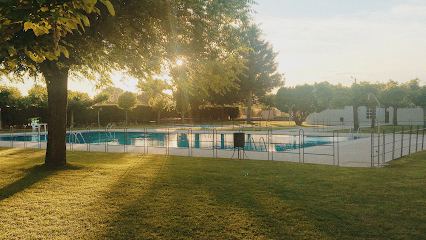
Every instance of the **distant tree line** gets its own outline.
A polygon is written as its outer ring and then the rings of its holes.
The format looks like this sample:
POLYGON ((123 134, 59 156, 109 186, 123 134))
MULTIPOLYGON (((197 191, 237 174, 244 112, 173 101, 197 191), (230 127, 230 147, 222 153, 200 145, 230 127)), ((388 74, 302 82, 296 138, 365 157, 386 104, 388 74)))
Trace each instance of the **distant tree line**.
MULTIPOLYGON (((111 87, 103 91, 99 94, 92 98, 86 93, 70 91, 68 93, 68 102, 67 117, 68 127, 73 126, 82 127, 93 126, 97 126, 98 122, 98 112, 100 116, 99 122, 102 127, 108 124, 126 125, 126 119, 129 125, 140 124, 146 124, 152 121, 159 121, 158 114, 159 109, 149 105, 143 101, 135 101, 135 99, 147 99, 141 95, 135 96, 129 92, 125 92, 119 88, 111 87), (121 107, 119 105, 120 96, 126 102, 126 94, 129 101, 121 107), (133 96, 134 98, 128 97, 133 96)), ((4 86, 0 88, 0 114, 2 122, 2 127, 11 126, 22 127, 30 123, 32 118, 37 118, 41 122, 47 122, 47 93, 45 87, 38 85, 34 85, 29 91, 28 96, 23 96, 17 88, 4 86)), ((235 119, 239 116, 239 107, 221 107, 223 106, 211 107, 205 106, 198 109, 192 109, 193 121, 200 121, 235 119)), ((162 118, 179 118, 179 113, 172 107, 162 112, 162 118)))
MULTIPOLYGON (((419 86, 420 80, 416 78, 406 83, 400 84, 396 81, 390 80, 386 83, 377 83, 373 84, 366 82, 356 83, 349 87, 345 87, 341 85, 333 85, 327 82, 316 83, 312 85, 305 84, 294 87, 284 87, 280 88, 276 95, 269 96, 273 99, 274 104, 279 110, 293 114, 293 118, 297 125, 301 125, 309 114, 315 112, 319 112, 328 108, 333 109, 343 108, 346 106, 353 106, 354 112, 354 129, 359 128, 357 107, 364 106, 371 108, 373 111, 372 115, 375 116, 375 110, 379 100, 381 107, 394 107, 393 125, 397 125, 397 108, 405 108, 411 106, 423 107, 426 111, 426 86, 419 86)), ((374 118, 372 122, 372 127, 375 127, 374 118)))

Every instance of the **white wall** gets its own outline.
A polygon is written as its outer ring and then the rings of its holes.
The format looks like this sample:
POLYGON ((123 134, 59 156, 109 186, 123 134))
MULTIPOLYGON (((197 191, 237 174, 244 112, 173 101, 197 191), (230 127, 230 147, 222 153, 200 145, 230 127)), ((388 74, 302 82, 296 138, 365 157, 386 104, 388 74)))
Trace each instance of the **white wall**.
POLYGON ((397 113, 397 121, 398 125, 419 125, 423 126, 424 124, 424 111, 423 109, 418 107, 419 108, 398 108, 397 113))
POLYGON ((319 113, 313 113, 309 114, 306 120, 307 125, 308 124, 323 124, 323 123, 327 125, 342 125, 342 124, 346 125, 353 124, 353 107, 351 106, 347 106, 343 109, 327 109, 319 113), (341 122, 341 118, 343 118, 343 123, 341 122))
MULTIPOLYGON (((327 109, 319 113, 312 113, 307 117, 306 122, 308 124, 316 124, 337 125, 349 125, 353 124, 353 106, 347 106, 343 109, 327 109), (341 118, 343 118, 343 122, 341 122, 341 118)), ((371 126, 371 119, 367 119, 367 109, 364 105, 358 108, 358 117, 360 126, 371 126)), ((385 125, 385 113, 386 109, 381 107, 380 112, 376 106, 376 119, 378 120, 380 116, 380 123, 385 125)), ((389 124, 393 124, 393 107, 388 108, 389 114, 389 124)))
POLYGON ((264 120, 274 120, 272 119, 276 116, 280 116, 281 115, 281 111, 274 107, 270 108, 272 109, 262 110, 262 111, 260 115, 261 119, 264 120))

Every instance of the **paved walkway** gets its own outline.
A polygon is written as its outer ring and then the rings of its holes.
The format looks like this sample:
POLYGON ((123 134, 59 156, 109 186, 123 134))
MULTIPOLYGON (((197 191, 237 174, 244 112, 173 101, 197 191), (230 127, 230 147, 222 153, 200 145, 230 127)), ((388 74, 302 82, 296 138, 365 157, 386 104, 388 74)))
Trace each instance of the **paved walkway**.
MULTIPOLYGON (((329 144, 284 151, 239 151, 231 149, 214 149, 166 147, 156 147, 134 146, 130 145, 124 146, 113 143, 85 144, 67 144, 67 150, 90 151, 115 152, 165 154, 198 157, 208 157, 242 159, 263 160, 284 161, 317 164, 336 165, 344 167, 368 167, 386 164, 394 159, 407 155, 416 151, 421 151, 426 147, 424 143, 425 137, 421 135, 420 136, 412 135, 410 141, 410 135, 406 134, 403 136, 399 134, 395 134, 395 145, 393 135, 380 136, 380 147, 378 147, 378 139, 376 134, 373 139, 374 143, 372 146, 371 134, 360 134, 358 139, 352 140, 335 142, 334 144, 329 144), (386 143, 383 149, 383 140, 386 143)), ((333 132, 316 132, 314 128, 295 128, 283 130, 274 130, 273 135, 298 135, 303 132, 305 136, 333 136, 333 132)), ((0 141, 0 146, 7 147, 34 148, 46 148, 46 142, 0 141)), ((154 129, 146 131, 153 132, 188 133, 188 130, 164 129, 154 129)), ((246 131, 245 134, 265 134, 266 139, 268 131, 246 131)), ((355 135, 349 133, 341 134, 340 132, 339 137, 351 137, 355 135)), ((224 133, 231 134, 236 131, 214 131, 218 134, 224 133)), ((212 131, 201 130, 196 132, 195 130, 191 133, 212 133, 212 131)), ((134 130, 142 132, 146 130, 134 130)), ((3 136, 9 136, 9 134, 3 134, 3 136)))

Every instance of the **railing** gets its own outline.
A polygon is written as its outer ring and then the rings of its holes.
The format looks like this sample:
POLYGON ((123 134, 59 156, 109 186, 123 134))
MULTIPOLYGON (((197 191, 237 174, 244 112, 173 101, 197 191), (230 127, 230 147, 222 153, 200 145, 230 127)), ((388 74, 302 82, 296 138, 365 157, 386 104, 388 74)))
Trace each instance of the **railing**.
POLYGON ((409 126, 408 130, 403 125, 400 132, 396 132, 395 127, 392 132, 388 133, 384 130, 379 133, 371 133, 371 166, 381 166, 388 162, 396 159, 419 151, 423 151, 425 146, 425 127, 415 126, 417 127, 409 126))
MULTIPOLYGON (((122 129, 114 129, 114 135, 111 131, 111 125, 105 131, 88 129, 75 131, 70 127, 67 139, 67 148, 71 150, 116 152, 149 153, 171 155, 200 156, 219 158, 230 158, 234 152, 232 131, 222 131, 212 128, 201 131, 195 131, 191 128, 186 130, 167 129, 142 129, 130 131, 126 128, 122 129)), ((310 162, 318 158, 324 159, 325 164, 341 166, 340 155, 340 138, 338 132, 317 134, 310 135, 301 129, 297 132, 293 132, 284 136, 281 132, 269 129, 261 132, 249 131, 244 132, 246 137, 244 150, 246 158, 267 160, 290 161, 303 163, 310 162), (318 135, 328 138, 323 142, 319 142, 313 148, 310 139, 318 135)), ((370 143, 371 155, 366 157, 367 166, 381 165, 404 155, 423 150, 425 138, 424 134, 425 128, 416 127, 404 128, 399 132, 387 133, 383 131, 379 135, 372 132, 370 138, 362 138, 370 143)), ((1 146, 12 147, 37 148, 46 148, 47 135, 42 133, 18 132, 11 128, 8 133, 2 134, 2 138, 9 137, 5 140, 0 141, 1 146), (27 141, 19 141, 23 139, 27 141)), ((342 135, 350 136, 350 132, 342 135)), ((357 130, 357 139, 359 133, 357 130)))

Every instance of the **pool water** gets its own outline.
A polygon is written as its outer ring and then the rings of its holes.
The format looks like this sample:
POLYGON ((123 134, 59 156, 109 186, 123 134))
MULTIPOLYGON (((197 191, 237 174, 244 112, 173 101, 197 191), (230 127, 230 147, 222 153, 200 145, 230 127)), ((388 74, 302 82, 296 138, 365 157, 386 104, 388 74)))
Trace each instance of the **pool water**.
MULTIPOLYGON (((233 137, 233 133, 226 134, 220 133, 177 133, 137 132, 111 132, 95 131, 85 132, 73 132, 67 134, 67 143, 80 144, 89 144, 127 145, 138 146, 183 148, 216 149, 234 149, 233 137)), ((250 133, 245 135, 245 150, 264 151, 275 151, 280 152, 299 148, 330 144, 338 140, 340 142, 355 139, 357 137, 335 137, 311 136, 305 136, 301 138, 297 135, 276 135, 256 134, 250 133)), ((11 136, 1 136, 0 141, 18 141, 41 142, 47 142, 47 134, 34 134, 28 133, 26 134, 18 134, 11 136)))

